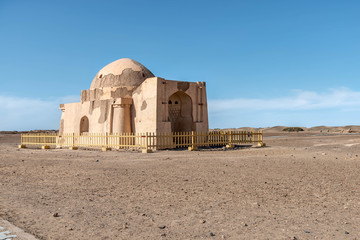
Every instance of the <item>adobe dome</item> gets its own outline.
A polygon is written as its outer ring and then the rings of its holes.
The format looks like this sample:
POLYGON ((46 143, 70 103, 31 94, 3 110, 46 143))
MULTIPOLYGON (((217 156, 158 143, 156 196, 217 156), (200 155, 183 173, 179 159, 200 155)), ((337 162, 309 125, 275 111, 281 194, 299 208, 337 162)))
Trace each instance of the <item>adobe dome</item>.
POLYGON ((102 68, 97 74, 93 80, 90 89, 100 88, 107 87, 136 87, 140 85, 146 78, 154 77, 153 73, 151 73, 148 69, 138 62, 134 60, 127 58, 122 58, 111 63, 102 68))

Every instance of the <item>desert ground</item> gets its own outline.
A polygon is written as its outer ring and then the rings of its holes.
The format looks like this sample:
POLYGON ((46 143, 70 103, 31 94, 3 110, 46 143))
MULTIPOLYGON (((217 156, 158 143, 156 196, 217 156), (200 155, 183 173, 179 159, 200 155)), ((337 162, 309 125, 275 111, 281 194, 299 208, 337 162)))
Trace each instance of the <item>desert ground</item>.
POLYGON ((33 149, 17 149, 20 139, 19 134, 0 134, 0 217, 40 239, 265 239, 360 239, 360 138, 359 127, 335 128, 318 127, 299 132, 283 132, 281 127, 265 129, 264 139, 267 146, 262 148, 241 146, 234 149, 214 148, 191 152, 184 150, 167 150, 144 154, 134 151, 114 151, 53 149, 49 150, 33 149))

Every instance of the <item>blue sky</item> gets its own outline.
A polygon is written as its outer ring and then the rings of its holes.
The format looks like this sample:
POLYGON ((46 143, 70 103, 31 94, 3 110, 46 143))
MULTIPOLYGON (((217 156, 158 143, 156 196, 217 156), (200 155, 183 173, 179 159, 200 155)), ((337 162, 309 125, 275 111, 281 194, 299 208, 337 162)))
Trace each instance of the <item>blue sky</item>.
POLYGON ((264 127, 279 125, 297 126, 342 125, 360 124, 360 27, 360 2, 355 0, 339 1, 254 0, 242 1, 58 1, 32 1, 0 0, 0 130, 57 129, 61 113, 57 105, 61 103, 79 101, 80 91, 89 88, 93 78, 102 67, 115 60, 127 57, 139 61, 156 75, 167 79, 189 81, 206 81, 208 101, 210 128, 220 128, 249 126, 264 127))

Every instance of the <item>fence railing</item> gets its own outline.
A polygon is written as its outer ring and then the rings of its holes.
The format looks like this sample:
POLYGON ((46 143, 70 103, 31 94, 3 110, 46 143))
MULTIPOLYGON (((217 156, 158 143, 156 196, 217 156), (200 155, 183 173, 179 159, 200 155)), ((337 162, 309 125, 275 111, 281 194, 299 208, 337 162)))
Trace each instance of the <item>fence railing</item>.
POLYGON ((230 147, 241 144, 253 144, 264 145, 262 131, 211 131, 209 132, 189 132, 167 133, 135 133, 114 134, 100 133, 65 134, 61 135, 44 133, 37 134, 29 133, 21 135, 21 146, 26 148, 26 145, 41 145, 45 148, 49 148, 50 146, 67 147, 112 148, 123 148, 152 149, 160 149, 183 148, 187 147, 192 150, 201 147, 219 146, 224 145, 230 147))

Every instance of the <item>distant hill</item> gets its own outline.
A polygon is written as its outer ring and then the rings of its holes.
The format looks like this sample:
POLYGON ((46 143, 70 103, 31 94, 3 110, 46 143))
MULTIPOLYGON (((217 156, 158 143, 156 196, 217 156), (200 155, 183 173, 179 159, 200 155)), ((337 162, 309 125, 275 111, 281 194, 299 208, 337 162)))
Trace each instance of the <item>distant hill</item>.
POLYGON ((0 131, 0 134, 14 134, 29 133, 56 133, 59 131, 57 130, 31 130, 27 131, 0 131))

